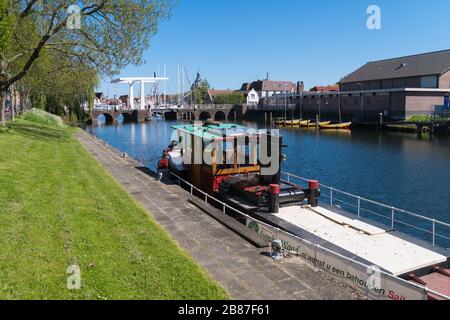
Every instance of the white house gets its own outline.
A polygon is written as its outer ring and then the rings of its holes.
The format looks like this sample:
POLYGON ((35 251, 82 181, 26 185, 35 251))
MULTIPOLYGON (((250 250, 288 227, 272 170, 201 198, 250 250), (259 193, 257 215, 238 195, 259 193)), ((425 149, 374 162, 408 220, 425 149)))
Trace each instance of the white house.
POLYGON ((247 105, 252 107, 256 107, 258 105, 259 101, 259 96, 255 89, 251 89, 253 90, 250 90, 247 96, 247 105))
POLYGON ((94 107, 97 108, 102 107, 100 106, 105 105, 107 104, 106 97, 103 92, 96 92, 95 94, 94 103, 94 107))

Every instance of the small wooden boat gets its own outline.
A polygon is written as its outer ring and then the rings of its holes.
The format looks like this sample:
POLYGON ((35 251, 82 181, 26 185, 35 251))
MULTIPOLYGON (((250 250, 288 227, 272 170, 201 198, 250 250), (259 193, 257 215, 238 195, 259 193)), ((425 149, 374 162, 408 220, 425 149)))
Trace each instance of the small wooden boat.
POLYGON ((343 123, 329 124, 331 123, 326 124, 322 124, 320 125, 320 129, 325 129, 342 130, 348 130, 352 124, 352 122, 345 122, 347 123, 343 123))
POLYGON ((285 122, 285 125, 288 126, 297 126, 299 125, 301 120, 289 120, 285 122))
POLYGON ((277 120, 279 121, 275 121, 275 124, 279 126, 299 126, 301 122, 301 120, 277 120))
MULTIPOLYGON (((301 126, 306 127, 317 127, 316 122, 312 122, 308 120, 307 123, 303 124, 301 124, 301 126)), ((328 125, 332 122, 330 121, 322 121, 324 122, 319 122, 318 125, 319 127, 323 125, 328 125)))
POLYGON ((301 121, 300 121, 299 125, 303 127, 307 127, 310 122, 310 120, 303 120, 301 121))

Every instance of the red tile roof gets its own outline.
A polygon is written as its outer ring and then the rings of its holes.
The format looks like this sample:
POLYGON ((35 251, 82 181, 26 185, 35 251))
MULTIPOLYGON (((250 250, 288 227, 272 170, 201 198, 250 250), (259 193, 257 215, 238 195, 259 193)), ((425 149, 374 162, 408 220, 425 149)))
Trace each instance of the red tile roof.
POLYGON ((317 86, 311 89, 310 91, 313 92, 326 92, 339 91, 339 85, 331 85, 327 86, 317 86))
POLYGON ((256 90, 254 91, 294 91, 296 87, 294 83, 290 81, 284 81, 262 80, 258 80, 260 81, 256 81, 251 84, 249 90, 254 89, 256 90))

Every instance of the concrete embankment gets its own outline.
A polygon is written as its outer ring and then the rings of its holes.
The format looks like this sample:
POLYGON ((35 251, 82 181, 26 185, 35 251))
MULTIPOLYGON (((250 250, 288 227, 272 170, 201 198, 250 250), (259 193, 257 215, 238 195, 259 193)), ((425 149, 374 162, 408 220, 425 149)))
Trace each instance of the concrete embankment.
POLYGON ((105 145, 106 144, 84 132, 78 135, 78 139, 85 147, 110 173, 148 212, 171 236, 186 251, 214 278, 227 290, 232 298, 248 300, 255 299, 362 299, 362 295, 321 271, 315 269, 299 258, 290 258, 279 261, 275 261, 268 257, 268 249, 259 249, 236 234, 188 202, 190 195, 176 185, 159 182, 140 164, 135 160, 129 157, 124 158, 121 152, 105 145))

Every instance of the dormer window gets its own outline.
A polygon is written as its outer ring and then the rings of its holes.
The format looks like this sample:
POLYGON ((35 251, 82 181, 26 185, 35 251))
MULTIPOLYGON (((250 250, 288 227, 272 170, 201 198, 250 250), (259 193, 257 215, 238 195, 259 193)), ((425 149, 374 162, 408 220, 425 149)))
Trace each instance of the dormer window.
POLYGON ((405 63, 401 63, 400 66, 395 69, 396 70, 402 69, 403 68, 407 66, 407 64, 405 63))

